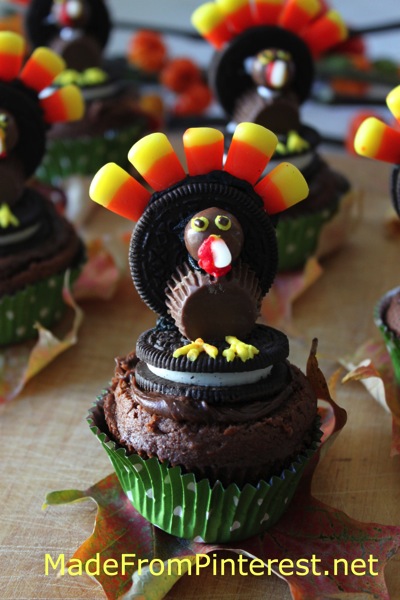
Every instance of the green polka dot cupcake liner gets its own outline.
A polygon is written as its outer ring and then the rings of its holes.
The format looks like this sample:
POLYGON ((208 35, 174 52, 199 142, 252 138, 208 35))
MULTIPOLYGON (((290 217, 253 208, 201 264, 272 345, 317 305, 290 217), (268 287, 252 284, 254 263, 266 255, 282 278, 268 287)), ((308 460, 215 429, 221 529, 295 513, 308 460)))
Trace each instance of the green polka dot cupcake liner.
MULTIPOLYGON (((35 326, 38 322, 45 327, 50 327, 61 318, 65 311, 66 306, 63 300, 62 292, 64 284, 65 271, 37 282, 11 295, 5 295, 0 298, 0 346, 13 344, 37 337, 38 333, 35 326)), ((70 281, 71 286, 78 276, 80 269, 74 267, 71 271, 70 281)))
POLYGON ((400 292, 400 286, 391 290, 384 295, 375 306, 374 313, 374 322, 380 331, 384 341, 392 363, 397 384, 400 385, 400 337, 388 327, 385 321, 385 314, 393 297, 400 292))
POLYGON ((103 411, 103 397, 99 397, 97 404, 89 411, 88 424, 106 452, 115 470, 122 488, 136 510, 152 524, 174 536, 206 543, 224 543, 242 540, 265 531, 277 522, 289 505, 304 471, 307 465, 317 450, 322 433, 316 423, 313 445, 278 476, 274 476, 268 481, 261 481, 255 486, 247 484, 241 489, 234 483, 225 488, 219 481, 212 487, 207 479, 198 480, 192 473, 182 473, 180 467, 171 467, 159 461, 155 458, 143 459, 137 454, 129 454, 109 438, 103 411))
POLYGON ((103 136, 56 139, 48 141, 45 156, 35 175, 39 180, 52 185, 59 185, 62 180, 73 175, 92 176, 107 162, 114 162, 122 166, 128 166, 127 151, 143 132, 143 124, 139 123, 122 130, 109 130, 103 136))
POLYGON ((313 214, 301 215, 294 217, 282 217, 277 226, 277 236, 279 261, 278 268, 279 272, 290 271, 302 268, 306 262, 316 251, 321 231, 325 223, 329 221, 333 216, 338 208, 335 206, 313 214))

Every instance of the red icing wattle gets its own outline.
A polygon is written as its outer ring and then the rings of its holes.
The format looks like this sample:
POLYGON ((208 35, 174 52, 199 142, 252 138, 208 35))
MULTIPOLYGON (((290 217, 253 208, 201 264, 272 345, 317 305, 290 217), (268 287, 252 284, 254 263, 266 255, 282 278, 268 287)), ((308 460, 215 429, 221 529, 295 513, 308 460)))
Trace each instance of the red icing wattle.
POLYGON ((209 274, 216 277, 220 277, 228 273, 231 269, 231 265, 221 268, 215 267, 214 260, 212 250, 212 243, 214 242, 214 238, 210 236, 200 245, 198 252, 198 263, 201 268, 209 274))

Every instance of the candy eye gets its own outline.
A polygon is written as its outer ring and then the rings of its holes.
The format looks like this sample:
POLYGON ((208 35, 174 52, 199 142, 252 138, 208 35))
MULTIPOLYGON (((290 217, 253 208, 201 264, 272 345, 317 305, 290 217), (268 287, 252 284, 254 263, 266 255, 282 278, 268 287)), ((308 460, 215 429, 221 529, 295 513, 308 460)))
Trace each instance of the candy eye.
POLYGON ((230 219, 226 216, 222 215, 218 215, 215 219, 215 223, 217 227, 221 230, 226 231, 230 229, 232 224, 230 219))
POLYGON ((205 217, 196 217, 191 220, 191 226, 194 231, 200 232, 204 231, 208 228, 209 224, 209 220, 205 217))
POLYGON ((1 113, 0 116, 0 123, 3 124, 7 123, 9 120, 9 116, 3 113, 1 113))
POLYGON ((291 57, 289 53, 282 50, 278 50, 277 53, 277 57, 280 59, 288 61, 291 57))

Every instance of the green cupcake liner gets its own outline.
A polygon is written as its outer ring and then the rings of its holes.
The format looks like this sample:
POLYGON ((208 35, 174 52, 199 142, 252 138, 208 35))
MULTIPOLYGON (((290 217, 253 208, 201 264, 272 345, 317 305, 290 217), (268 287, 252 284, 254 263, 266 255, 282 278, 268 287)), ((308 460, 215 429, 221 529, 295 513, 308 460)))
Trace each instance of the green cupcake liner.
POLYGON ((306 466, 318 448, 321 432, 316 424, 313 445, 301 455, 279 476, 272 477, 268 482, 261 480, 257 486, 247 484, 241 489, 234 483, 225 488, 219 481, 211 488, 208 479, 197 480, 192 473, 182 474, 181 467, 171 467, 159 462, 157 458, 143 459, 137 454, 128 455, 125 449, 119 446, 109 438, 103 411, 103 397, 100 397, 89 413, 88 422, 91 429, 98 439, 106 452, 116 472, 122 488, 136 510, 151 523, 170 534, 181 538, 192 539, 198 542, 219 543, 238 541, 263 532, 276 523, 289 505, 306 466))
MULTIPOLYGON (((0 298, 0 345, 8 345, 37 337, 38 333, 35 324, 39 323, 45 327, 50 327, 61 318, 66 308, 62 295, 65 276, 65 271, 30 285, 11 295, 6 295, 0 298)), ((70 284, 72 285, 79 275, 80 268, 75 268, 70 270, 70 284)))
POLYGON ((69 176, 76 175, 93 176, 106 162, 114 162, 122 166, 128 166, 127 154, 133 143, 142 135, 144 130, 143 123, 139 122, 122 130, 110 130, 103 135, 95 137, 67 138, 48 141, 46 153, 35 175, 39 180, 52 185, 59 185, 62 180, 69 176))
POLYGON ((277 235, 279 263, 278 268, 279 271, 289 271, 298 269, 303 267, 309 257, 313 255, 316 251, 321 231, 324 224, 331 219, 337 210, 336 202, 332 207, 329 207, 320 212, 292 217, 282 217, 278 223, 276 231, 277 235))
POLYGON ((385 321, 385 314, 393 296, 400 292, 400 286, 387 292, 379 301, 374 308, 374 321, 381 333, 383 338, 393 366, 396 382, 400 387, 400 337, 388 327, 385 321))

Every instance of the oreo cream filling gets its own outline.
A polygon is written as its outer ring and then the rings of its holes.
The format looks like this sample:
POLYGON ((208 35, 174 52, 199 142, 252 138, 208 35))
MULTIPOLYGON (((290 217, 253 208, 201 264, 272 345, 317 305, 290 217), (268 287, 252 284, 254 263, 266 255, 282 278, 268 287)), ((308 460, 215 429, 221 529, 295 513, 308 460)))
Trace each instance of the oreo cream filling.
POLYGON ((146 363, 148 368, 154 375, 172 382, 188 385, 210 386, 217 387, 227 387, 231 386, 252 384, 267 378, 271 371, 273 365, 247 372, 192 372, 176 371, 168 369, 157 367, 146 363))

